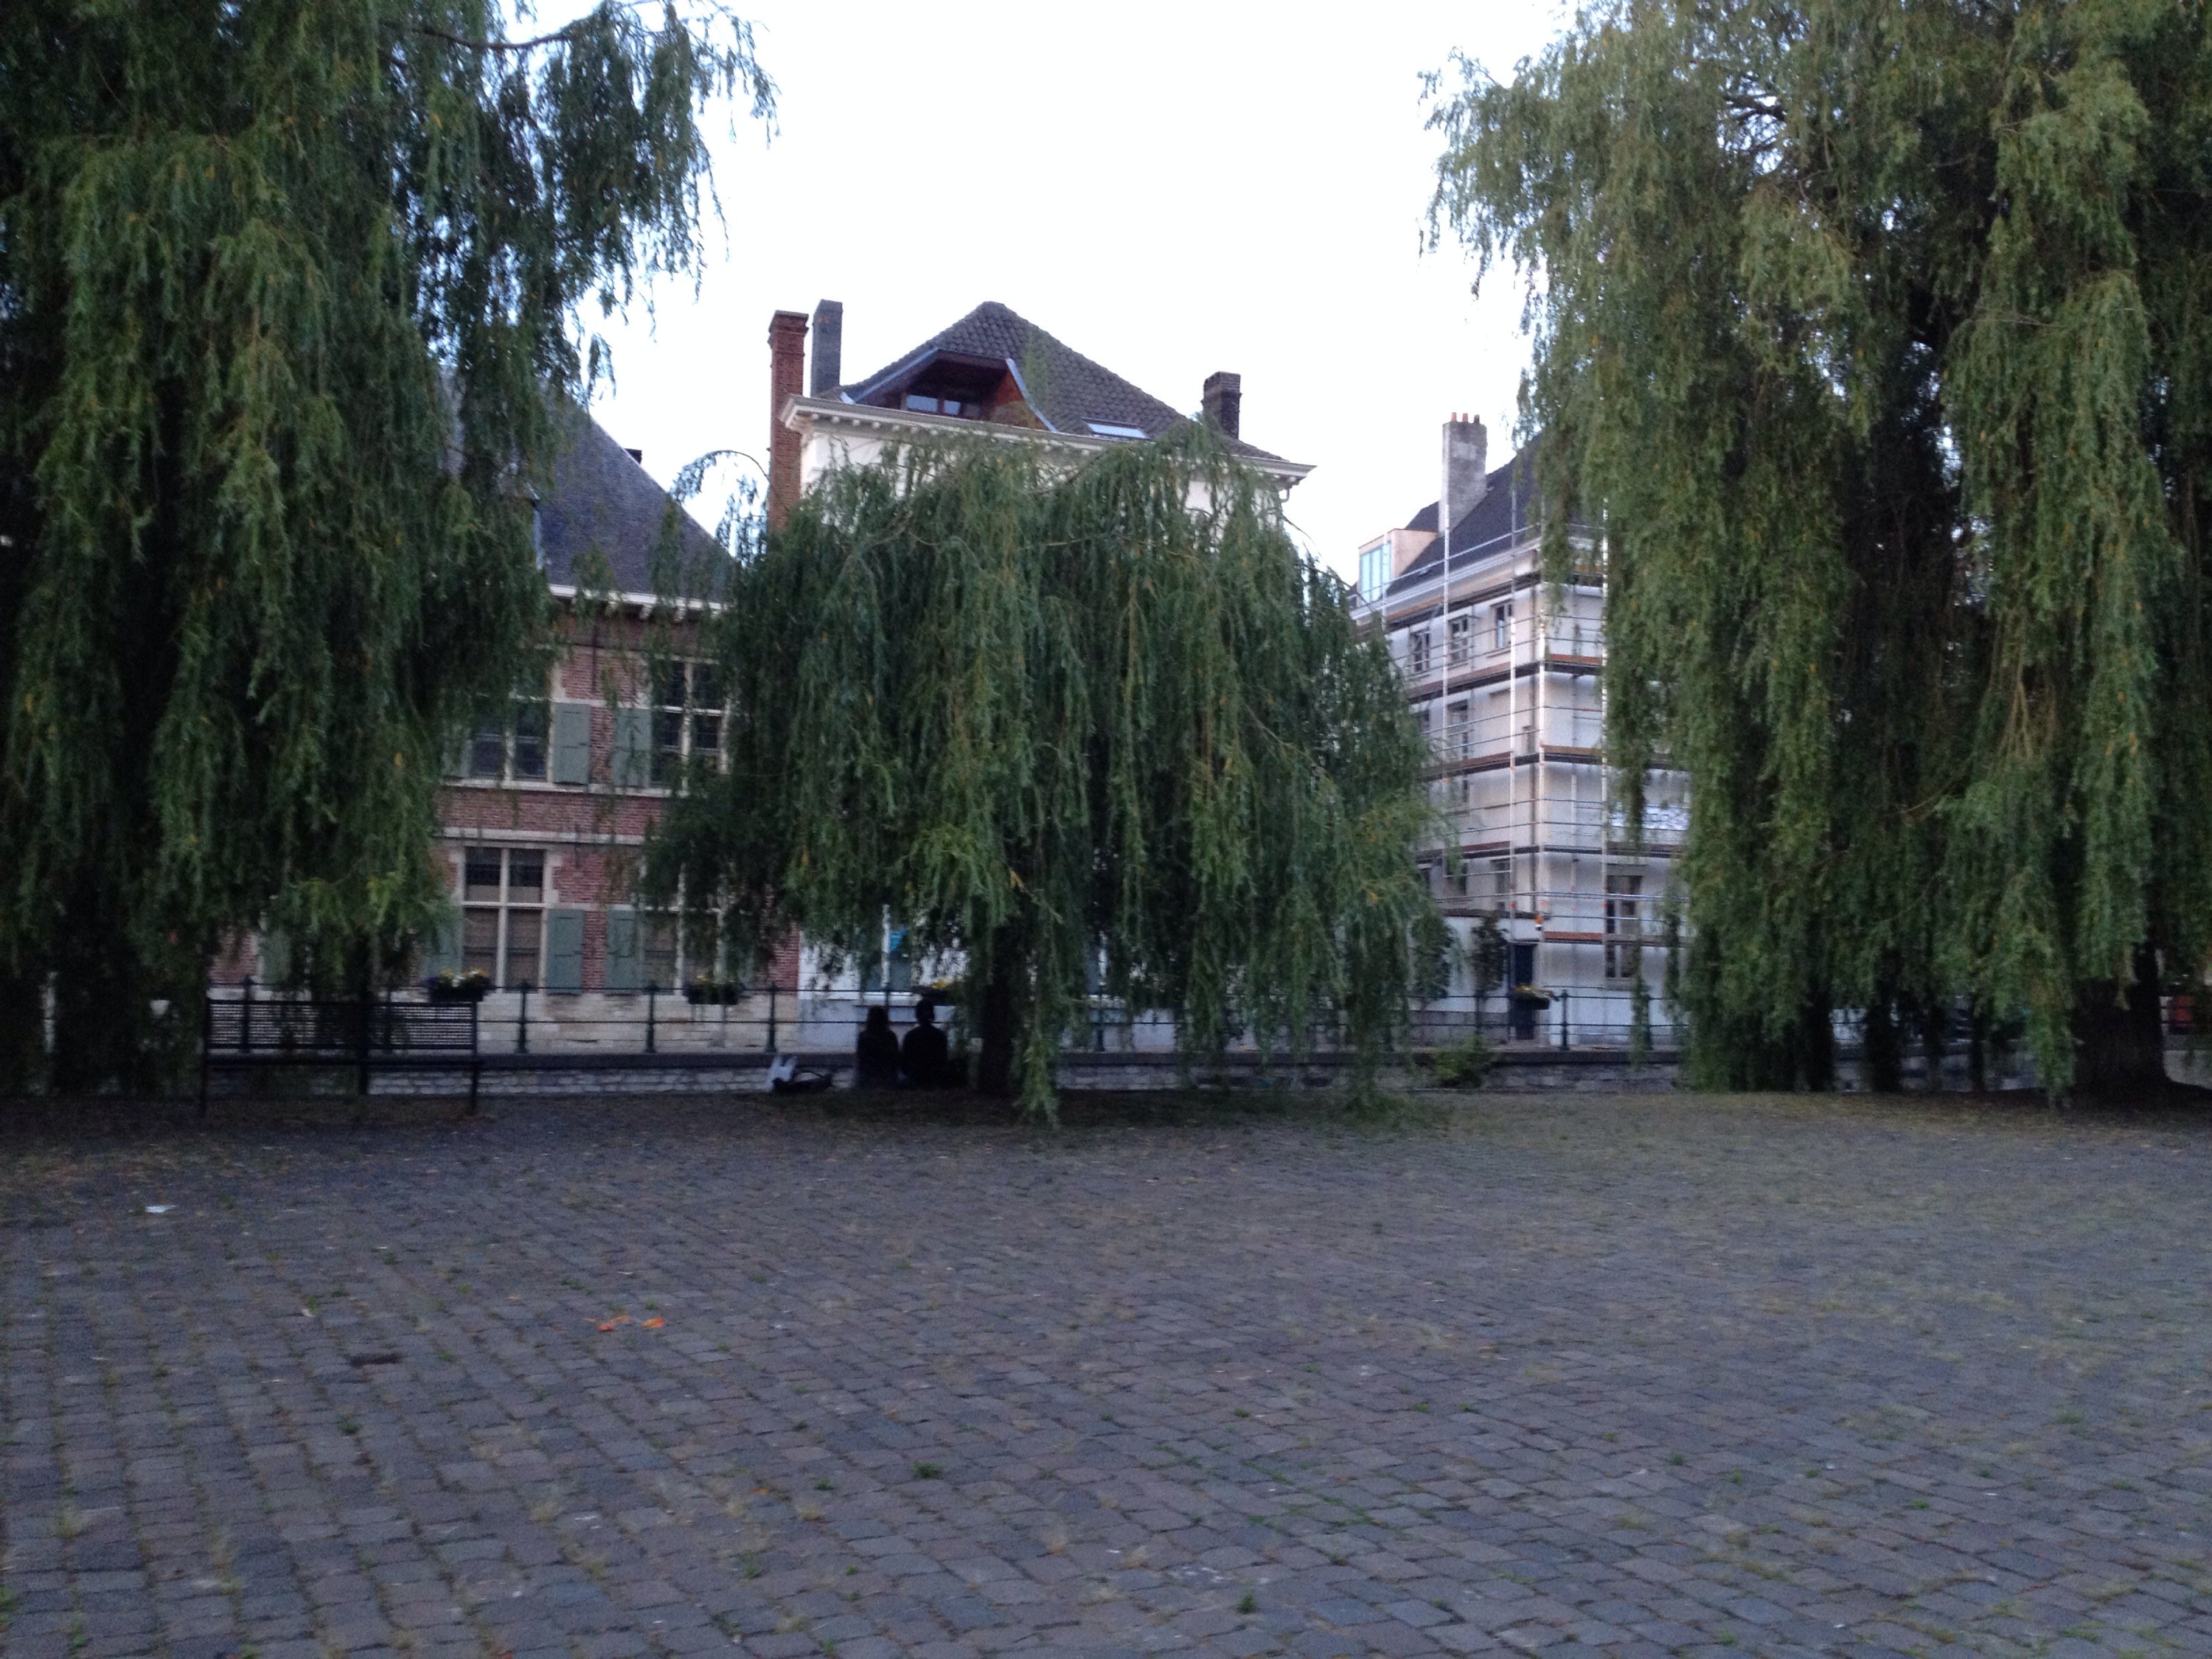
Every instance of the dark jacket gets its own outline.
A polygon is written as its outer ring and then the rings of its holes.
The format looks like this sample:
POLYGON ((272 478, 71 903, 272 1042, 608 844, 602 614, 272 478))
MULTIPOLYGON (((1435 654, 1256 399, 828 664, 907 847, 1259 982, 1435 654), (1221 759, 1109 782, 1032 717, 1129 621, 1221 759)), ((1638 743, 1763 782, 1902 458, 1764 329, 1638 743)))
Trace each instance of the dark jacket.
POLYGON ((933 1024, 918 1024, 907 1033, 900 1046, 900 1066, 909 1083, 919 1087, 939 1087, 945 1082, 949 1062, 949 1043, 943 1030, 933 1024))
POLYGON ((898 1039, 890 1023, 887 1011, 879 1006, 870 1008, 856 1042, 857 1086, 892 1086, 898 1083, 902 1054, 898 1039))

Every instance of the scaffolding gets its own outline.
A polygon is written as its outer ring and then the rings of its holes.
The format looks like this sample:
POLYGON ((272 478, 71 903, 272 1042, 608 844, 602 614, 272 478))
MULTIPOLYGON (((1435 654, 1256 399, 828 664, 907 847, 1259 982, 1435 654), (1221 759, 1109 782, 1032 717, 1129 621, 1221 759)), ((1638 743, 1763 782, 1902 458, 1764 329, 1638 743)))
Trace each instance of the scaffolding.
POLYGON ((1506 985, 1580 999, 1602 1025, 1627 1030, 1638 970, 1651 994, 1654 1036, 1663 1042, 1669 1031, 1660 990, 1659 917, 1687 820, 1686 780, 1664 768, 1646 775, 1644 822, 1632 834, 1607 758, 1605 729, 1605 547, 1601 538, 1577 538, 1570 577, 1556 586, 1544 579, 1539 526, 1516 523, 1510 532, 1472 549, 1447 548, 1432 574, 1362 599, 1362 611, 1386 630, 1413 711, 1430 744, 1429 785, 1442 832, 1420 854, 1441 909, 1463 937, 1489 917, 1510 945, 1506 985))

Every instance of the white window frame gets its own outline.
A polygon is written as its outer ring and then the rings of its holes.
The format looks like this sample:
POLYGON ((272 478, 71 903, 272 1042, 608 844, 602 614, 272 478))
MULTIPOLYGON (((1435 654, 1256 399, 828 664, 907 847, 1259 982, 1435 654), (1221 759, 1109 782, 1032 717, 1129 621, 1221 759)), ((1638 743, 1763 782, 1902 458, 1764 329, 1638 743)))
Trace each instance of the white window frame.
POLYGON ((726 692, 715 684, 716 701, 709 703, 694 700, 702 670, 719 678, 719 665, 701 659, 677 659, 659 665, 648 708, 648 781, 658 788, 675 788, 697 754, 712 753, 718 769, 723 764, 727 725, 726 692), (668 701, 669 686, 658 677, 671 672, 682 676, 682 701, 668 701), (699 738, 710 722, 714 741, 702 744, 699 738), (672 744, 665 739, 672 732, 676 740, 672 744))
POLYGON ((542 691, 534 696, 520 690, 508 701, 503 723, 497 727, 479 727, 470 733, 460 776, 470 781, 489 784, 550 781, 553 739, 552 699, 542 691), (533 769, 523 764, 527 754, 524 716, 535 715, 536 764, 533 769), (497 744, 497 765, 488 767, 483 763, 489 746, 497 744))
POLYGON ((1604 977, 1608 980, 1632 980, 1637 976, 1644 945, 1643 875, 1641 872, 1612 872, 1606 876, 1604 905, 1604 977))
POLYGON ((546 848, 475 845, 462 848, 460 891, 462 961, 465 969, 477 969, 483 947, 472 943, 471 921, 488 915, 493 919, 489 966, 486 970, 495 989, 514 989, 526 981, 534 987, 542 986, 550 905, 548 899, 553 861, 546 848), (485 860, 495 861, 499 874, 494 897, 471 897, 470 865, 485 860), (535 860, 538 877, 534 901, 517 903, 518 887, 514 879, 517 860, 535 860), (516 921, 526 915, 535 932, 535 945, 525 955, 518 954, 516 921))

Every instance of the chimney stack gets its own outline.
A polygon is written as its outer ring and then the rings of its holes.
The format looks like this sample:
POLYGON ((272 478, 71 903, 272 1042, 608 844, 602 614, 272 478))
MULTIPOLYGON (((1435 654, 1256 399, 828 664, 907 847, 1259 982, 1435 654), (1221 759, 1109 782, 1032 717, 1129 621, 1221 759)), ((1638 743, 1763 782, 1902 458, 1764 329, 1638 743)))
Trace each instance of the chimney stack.
POLYGON ((1241 398, 1241 375, 1222 370, 1211 374, 1203 384, 1202 399, 1205 416, 1225 437, 1233 440, 1240 438, 1241 398))
POLYGON ((812 351, 808 394, 816 398, 835 398, 842 384, 842 302, 826 299, 818 301, 812 319, 812 351))
MULTIPOLYGON (((1471 416, 1454 414, 1443 426, 1442 488, 1439 501, 1439 535, 1448 537, 1456 522, 1482 500, 1486 491, 1486 434, 1481 422, 1471 416)), ((1464 551, 1446 545, 1447 552, 1464 551)))
POLYGON ((770 529, 780 529, 800 492, 800 442, 799 434, 784 425, 781 414, 786 403, 803 391, 807 318, 802 313, 778 310, 772 316, 768 338, 771 355, 771 417, 767 518, 770 529))

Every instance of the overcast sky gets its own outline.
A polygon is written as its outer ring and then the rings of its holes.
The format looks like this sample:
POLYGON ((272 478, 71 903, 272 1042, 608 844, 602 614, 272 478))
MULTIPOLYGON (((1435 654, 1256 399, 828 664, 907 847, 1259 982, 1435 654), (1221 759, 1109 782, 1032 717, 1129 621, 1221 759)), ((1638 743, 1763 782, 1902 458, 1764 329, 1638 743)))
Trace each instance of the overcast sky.
POLYGON ((1245 439, 1318 470, 1290 496, 1290 513, 1318 555, 1348 575, 1357 544, 1436 498, 1442 421, 1467 410, 1489 426, 1493 466, 1507 453, 1526 345, 1518 328, 1522 294, 1508 272, 1470 295, 1472 270, 1455 246, 1421 251, 1437 139, 1425 130, 1419 76, 1458 47, 1503 77, 1552 36, 1562 15, 1550 0, 1482 5, 1368 4, 1342 11, 1212 4, 892 3, 739 0, 781 94, 778 135, 767 143, 756 126, 719 145, 716 177, 727 228, 699 291, 665 279, 627 323, 609 330, 619 383, 595 412, 664 483, 694 454, 726 446, 766 456, 769 314, 842 301, 847 381, 887 363, 985 300, 997 300, 1174 406, 1194 410, 1210 371, 1242 374, 1245 439))

